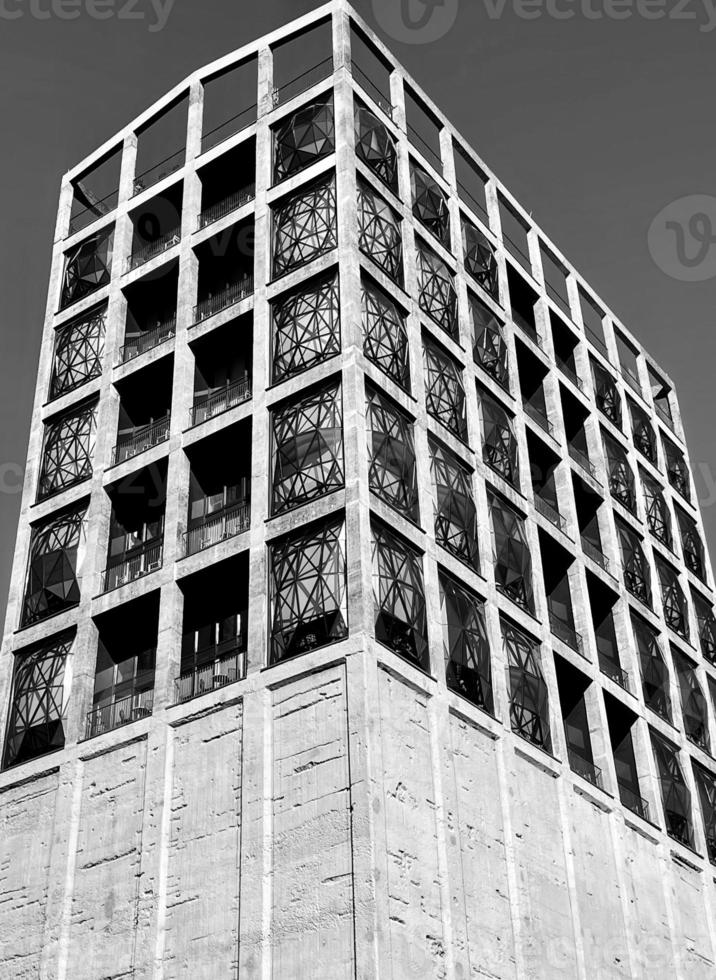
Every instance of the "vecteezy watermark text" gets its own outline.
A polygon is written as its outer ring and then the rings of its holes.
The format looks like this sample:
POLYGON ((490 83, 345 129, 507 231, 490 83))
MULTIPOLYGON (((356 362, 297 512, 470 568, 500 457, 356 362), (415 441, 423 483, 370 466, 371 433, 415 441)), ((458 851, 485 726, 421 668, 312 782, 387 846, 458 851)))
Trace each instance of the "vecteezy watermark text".
POLYGON ((372 0, 373 13, 380 27, 394 39, 407 44, 425 44, 434 42, 445 35, 453 26, 458 15, 459 0, 372 0))
POLYGON ((648 247, 652 257, 661 270, 672 278, 685 282, 701 282, 716 277, 716 196, 703 194, 691 194, 678 199, 665 206, 653 220, 648 231, 648 247))
POLYGON ((43 21, 55 19, 67 21, 76 20, 84 16, 97 20, 149 20, 148 30, 152 33, 161 31, 166 25, 176 0, 0 0, 0 20, 16 21, 25 18, 43 21))
POLYGON ((625 20, 636 16, 645 20, 699 21, 699 32, 708 33, 716 29, 716 0, 482 0, 488 17, 493 20, 499 20, 508 9, 521 19, 530 20, 546 17, 556 20, 567 20, 577 17, 595 21, 604 20, 625 20))

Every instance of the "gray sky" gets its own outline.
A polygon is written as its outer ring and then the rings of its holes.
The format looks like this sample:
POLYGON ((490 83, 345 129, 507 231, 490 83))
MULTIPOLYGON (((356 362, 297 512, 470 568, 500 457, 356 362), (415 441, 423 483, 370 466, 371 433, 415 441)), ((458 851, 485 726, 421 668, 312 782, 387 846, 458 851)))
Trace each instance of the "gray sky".
MULTIPOLYGON (((590 283, 665 368, 677 385, 709 541, 716 542, 716 442, 713 380, 716 277, 688 283, 663 273, 650 256, 646 236, 653 218, 668 204, 687 195, 715 195, 716 10, 703 0, 690 0, 685 19, 645 19, 638 11, 669 14, 677 1, 624 1, 613 9, 628 20, 605 16, 612 0, 556 0, 557 11, 575 13, 570 19, 556 19, 539 6, 527 8, 536 18, 519 17, 518 0, 506 0, 500 17, 488 16, 504 0, 448 0, 433 13, 455 23, 444 35, 425 44, 405 43, 382 31, 373 14, 373 0, 356 0, 354 5, 379 32, 396 55, 590 283)), ((0 616, 3 620, 20 497, 7 464, 24 464, 45 301, 60 176, 190 72, 320 4, 306 0, 200 0, 176 0, 161 31, 156 8, 168 0, 136 0, 130 20, 128 0, 105 0, 103 21, 90 15, 94 0, 0 0, 0 106, 4 151, 0 156, 0 272, 2 303, 0 355, 0 616), (81 16, 68 21, 57 15, 78 12, 81 16)), ((383 25, 399 0, 379 0, 383 25)))

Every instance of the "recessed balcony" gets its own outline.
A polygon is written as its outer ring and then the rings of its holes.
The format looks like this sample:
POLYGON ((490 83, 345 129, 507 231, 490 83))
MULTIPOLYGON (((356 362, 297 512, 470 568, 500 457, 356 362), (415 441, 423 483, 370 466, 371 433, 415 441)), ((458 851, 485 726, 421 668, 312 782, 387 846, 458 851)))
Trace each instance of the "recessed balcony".
POLYGON ((198 172, 202 187, 201 208, 198 227, 201 230, 229 215, 253 201, 255 197, 255 169, 256 151, 255 140, 252 138, 238 145, 201 168, 198 172))
POLYGON ((119 349, 120 363, 124 364, 147 352, 156 348, 174 337, 176 332, 176 316, 174 315, 163 322, 158 323, 156 327, 151 330, 147 330, 126 343, 119 349))
MULTIPOLYGON (((244 499, 210 513, 192 525, 184 536, 184 550, 185 556, 190 556, 223 541, 236 536, 250 527, 250 505, 248 499, 244 499)), ((199 502, 208 510, 211 504, 211 498, 205 498, 199 502)))
POLYGON ((135 427, 121 433, 118 437, 118 441, 113 450, 112 459, 112 465, 117 465, 163 443, 168 440, 170 431, 170 413, 145 425, 135 427))
POLYGON ((584 758, 573 749, 568 748, 568 757, 570 768, 573 772, 589 782, 596 787, 603 789, 603 779, 601 769, 592 762, 584 758))
POLYGON ((121 558, 111 560, 104 573, 102 587, 102 593, 110 592, 159 570, 163 563, 163 544, 161 540, 154 540, 145 543, 121 556, 121 558))
POLYGON ((227 282, 224 287, 215 292, 209 291, 208 295, 195 306, 193 312, 193 323, 197 324, 227 309, 253 294, 254 288, 254 275, 247 275, 233 282, 227 282))
POLYGON ((206 693, 220 689, 246 677, 246 661, 245 638, 238 636, 234 640, 212 645, 199 652, 200 656, 206 658, 206 662, 183 673, 175 680, 175 703, 180 704, 206 693))
POLYGON ((154 693, 152 689, 133 693, 116 701, 95 708, 87 714, 85 738, 89 739, 152 715, 154 693))

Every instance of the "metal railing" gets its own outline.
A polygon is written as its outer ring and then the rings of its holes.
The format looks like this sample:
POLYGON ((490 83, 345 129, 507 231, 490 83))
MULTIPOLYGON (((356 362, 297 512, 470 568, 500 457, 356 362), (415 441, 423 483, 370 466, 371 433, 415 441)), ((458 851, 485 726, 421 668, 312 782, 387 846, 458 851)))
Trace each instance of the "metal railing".
POLYGON ((558 358, 557 363, 559 370, 582 392, 584 392, 584 385, 582 381, 578 376, 573 368, 564 361, 558 358))
POLYGON ((548 502, 542 498, 539 494, 535 494, 534 499, 536 510, 562 532, 566 533, 566 521, 556 508, 548 502))
POLYGON ((333 62, 333 56, 331 55, 282 85, 273 88, 272 99, 274 108, 292 98, 293 98, 329 77, 333 74, 334 69, 333 62))
POLYGON ((585 554, 605 571, 609 572, 609 560, 598 547, 588 540, 583 537, 581 539, 582 549, 585 554))
POLYGON ((117 206, 119 194, 118 188, 101 199, 89 205, 78 212, 71 218, 69 226, 69 234, 74 234, 115 210, 117 206))
POLYGON ((193 312, 193 323, 197 324, 243 300, 252 294, 254 289, 254 278, 252 274, 235 283, 229 284, 222 290, 215 294, 210 294, 195 306, 193 312))
POLYGON ((199 231, 224 217, 232 213, 255 199, 255 183, 251 183, 224 198, 220 201, 202 211, 199 217, 199 231))
POLYGON ((176 331, 176 315, 150 330, 127 342, 119 350, 119 363, 126 363, 146 352, 153 349, 174 336, 176 331))
POLYGON ((540 408, 528 400, 524 400, 523 404, 524 412, 544 430, 548 435, 553 436, 553 428, 547 417, 540 408))
POLYGON ((156 183, 179 170, 183 165, 185 161, 185 147, 182 148, 157 163, 157 164, 135 177, 133 187, 133 196, 137 195, 156 183))
POLYGON ((600 653, 599 660, 600 671, 606 676, 612 680, 626 691, 630 691, 629 676, 628 672, 608 659, 600 653))
POLYGON ((246 653, 237 647, 234 651, 223 655, 212 662, 182 674, 175 680, 175 704, 179 704, 211 691, 219 689, 242 679, 246 676, 246 653))
POLYGON ((549 620, 551 633, 576 652, 584 657, 583 641, 582 637, 574 628, 559 617, 550 610, 549 613, 549 620))
POLYGON ((627 368, 620 364, 620 373, 625 382, 630 386, 635 393, 642 395, 641 385, 637 377, 627 368))
POLYGON ((433 167, 439 174, 443 175, 443 164, 441 156, 434 148, 430 146, 417 130, 407 122, 406 127, 409 140, 413 146, 421 152, 424 157, 433 167))
POLYGON ((571 459, 575 462, 596 481, 598 481, 597 471, 585 453, 584 453, 571 443, 568 443, 568 453, 571 459))
POLYGON ((250 504, 244 501, 202 520, 201 524, 190 528, 184 535, 184 549, 185 557, 194 554, 241 533, 250 527, 250 504))
POLYGON ((608 349, 604 341, 589 325, 585 324, 585 333, 590 343, 609 361, 609 356, 608 349))
POLYGON ((252 395, 252 383, 250 378, 245 378, 228 385, 224 388, 209 395, 194 404, 191 410, 191 425, 196 425, 221 414, 250 399, 252 395))
POLYGON ((252 125, 256 118, 256 113, 257 105, 254 103, 247 107, 206 133, 202 135, 201 148, 202 153, 208 149, 218 145, 244 129, 252 125), (237 122, 250 113, 253 113, 253 117, 243 122, 237 122), (229 129, 224 133, 221 131, 229 129))
POLYGON ((623 783, 618 781, 618 786, 620 801, 625 807, 645 820, 650 821, 649 808, 649 802, 623 783))
POLYGON ((143 718, 151 716, 153 707, 153 690, 134 693, 104 706, 100 706, 90 711, 87 716, 85 738, 89 739, 110 731, 143 718))
POLYGON ((144 547, 140 552, 122 560, 109 565, 104 572, 102 586, 102 592, 107 593, 154 572, 162 568, 163 556, 163 542, 153 542, 144 547))
POLYGON ((354 62, 351 62, 350 69, 352 75, 364 90, 392 121, 394 110, 389 98, 382 92, 376 84, 363 69, 354 62))
POLYGON ((592 762, 585 759, 572 749, 568 747, 568 758, 570 767, 573 772, 585 779, 598 788, 603 789, 602 770, 592 762))
POLYGON ((147 243, 137 250, 133 252, 128 259, 128 271, 130 272, 141 266, 176 245, 181 241, 181 231, 178 226, 153 241, 147 243))
POLYGON ((490 227, 488 215, 484 205, 474 196, 462 182, 457 179, 458 195, 463 202, 469 206, 488 228, 490 227))
POLYGON ((671 430, 675 432, 675 425, 673 419, 668 411, 657 401, 654 402, 657 414, 668 426, 671 430))
POLYGON ((113 450, 113 465, 116 465, 166 441, 169 437, 170 425, 170 416, 168 412, 164 417, 146 425, 134 429, 129 433, 118 438, 118 442, 113 450))

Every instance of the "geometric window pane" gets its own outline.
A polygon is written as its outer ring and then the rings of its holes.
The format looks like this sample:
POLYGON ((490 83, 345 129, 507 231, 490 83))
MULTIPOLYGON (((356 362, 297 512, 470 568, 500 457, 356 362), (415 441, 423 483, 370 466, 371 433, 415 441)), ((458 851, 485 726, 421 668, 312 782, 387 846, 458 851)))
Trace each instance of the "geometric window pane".
POLYGON ((488 493, 488 501, 492 524, 494 575, 497 589, 525 610, 532 613, 534 605, 531 556, 524 528, 524 519, 492 494, 488 493))
POLYGON ((687 601, 675 571, 657 558, 656 563, 661 587, 663 611, 668 626, 688 641, 689 634, 688 613, 687 601))
POLYGON ((397 153, 394 139, 385 125, 368 109, 359 105, 355 106, 356 154, 391 190, 397 190, 397 153))
POLYGON ((54 516, 46 523, 32 530, 29 565, 23 611, 23 627, 75 606, 80 600, 80 590, 78 580, 78 553, 83 534, 83 522, 88 505, 84 504, 79 507, 54 516))
POLYGON ((513 486, 517 487, 519 475, 518 470, 518 444, 512 429, 512 423, 506 411, 484 392, 479 393, 482 414, 483 430, 483 461, 513 486))
POLYGON ((443 353, 431 344, 425 342, 424 349, 426 380, 426 406, 429 413, 461 440, 467 441, 467 425, 465 411, 465 394, 461 374, 461 370, 449 356, 443 353))
POLYGON ((630 402, 630 407, 632 422, 633 441, 635 446, 641 453, 644 457, 654 464, 656 464, 657 458, 656 437, 648 416, 641 408, 630 402))
POLYGON ((690 494, 690 483, 688 471, 684 456, 681 452, 671 441, 666 438, 662 438, 662 443, 666 459, 667 470, 667 474, 670 484, 688 501, 691 499, 690 494))
POLYGON ((109 282, 112 257, 114 227, 99 232, 79 244, 66 254, 60 308, 63 309, 69 305, 89 295, 109 282))
POLYGON ((50 388, 50 398, 54 399, 101 375, 107 310, 103 307, 59 329, 57 334, 52 377, 50 388))
POLYGON ((340 518, 317 528, 287 537, 271 544, 270 604, 271 638, 270 663, 274 664, 316 648, 344 639, 348 635, 344 520, 340 518))
POLYGON ((475 569, 479 569, 477 513, 472 493, 470 474, 449 452, 430 439, 431 465, 435 513, 435 536, 437 543, 459 559, 475 569))
POLYGON ((376 639, 427 672, 429 666, 426 611, 420 555, 397 538, 381 525, 372 524, 372 562, 375 626, 376 639))
POLYGON ((694 762, 693 768, 701 806, 708 856, 712 864, 716 864, 716 777, 712 774, 694 762))
POLYGON ((499 301, 499 289, 497 267, 493 246, 481 231, 467 220, 463 218, 463 243, 465 268, 492 298, 499 301))
POLYGON ((469 304, 473 330, 473 353, 476 362, 503 387, 507 387, 509 374, 508 367, 508 353, 502 330, 502 324, 487 306, 469 293, 469 304))
POLYGON ((432 232, 441 244, 449 250, 450 244, 450 219, 447 199, 437 182, 423 170, 415 164, 411 164, 411 184, 413 207, 413 214, 428 230, 432 232))
POLYGON ((683 776, 678 756, 678 749, 652 732, 652 743, 657 764, 667 834, 690 848, 693 843, 691 820, 691 796, 683 776))
POLYGON ((418 522, 418 495, 416 477, 416 464, 411 422, 395 407, 371 388, 366 387, 366 419, 368 442, 369 472, 369 484, 371 490, 414 522, 418 522))
POLYGON ((303 188, 287 200, 276 206, 274 212, 274 247, 273 274, 277 277, 303 265, 320 255, 336 247, 337 243, 335 185, 334 177, 330 176, 307 188, 303 188))
POLYGON ((621 399, 615 383, 610 374, 594 362, 592 363, 595 387, 595 395, 597 406, 604 415, 616 426, 620 428, 622 423, 621 399))
POLYGON ((636 506, 636 500, 634 476, 624 451, 620 445, 607 435, 603 433, 603 442, 608 474, 609 488, 612 496, 633 514, 636 506))
POLYGON ((296 173, 332 152, 334 148, 334 127, 333 108, 330 99, 302 107, 281 124, 274 134, 274 179, 279 181, 296 173))
POLYGON ((344 483, 341 390, 338 381, 319 389, 272 410, 273 440, 274 449, 272 514, 278 514, 342 487, 344 483))
POLYGON ((477 706, 489 712, 493 711, 490 652, 485 625, 483 601, 466 592, 450 578, 441 574, 439 578, 443 643, 445 657, 447 686, 453 691, 460 694, 477 706))
POLYGON ((94 450, 96 426, 96 402, 46 425, 45 443, 39 490, 39 500, 86 479, 92 475, 92 457, 94 450))
POLYGON ((647 522, 649 529, 658 540, 668 548, 672 550, 672 542, 671 523, 668 508, 660 485, 641 470, 641 475, 644 493, 644 498, 647 522))
POLYGON ((688 738, 705 751, 709 753, 708 721, 706 700, 697 677, 694 665, 685 657, 676 651, 672 652, 677 675, 679 681, 684 729, 688 738))
POLYGON ((73 643, 74 633, 70 632, 51 638, 28 652, 16 655, 12 698, 3 763, 4 768, 34 759, 46 753, 63 747, 65 738, 63 724, 65 662, 73 643))
POLYGON ((671 719, 671 705, 669 691, 669 674, 660 649, 658 637, 651 627, 642 620, 633 618, 632 624, 640 665, 642 681, 642 690, 645 704, 659 715, 667 720, 671 719))
POLYGON ((684 562, 689 570, 702 580, 705 578, 705 560, 703 544, 695 521, 688 515, 676 507, 677 518, 680 530, 684 562))
POLYGON ((358 181, 358 204, 359 248, 381 268, 386 275, 397 282, 402 282, 402 238, 399 220, 392 208, 363 181, 358 181))
POLYGON ((695 593, 692 593, 697 621, 700 645, 702 653, 712 664, 716 664, 716 617, 710 604, 695 593))
POLYGON ((548 700, 548 689, 541 670, 539 659, 539 645, 516 628, 502 620, 502 632, 508 668, 511 728, 514 732, 548 751, 551 747, 548 700))
POLYGON ((419 303, 421 309, 437 323, 447 334, 457 341, 458 329, 457 295, 452 274, 443 261, 431 250, 420 245, 417 252, 418 264, 418 281, 420 292, 419 303))
POLYGON ((617 520, 616 524, 621 550, 625 585, 628 591, 647 605, 651 606, 651 599, 649 566, 640 541, 636 533, 624 524, 617 520))
POLYGON ((340 352, 340 320, 338 278, 334 273, 328 278, 302 285, 300 289, 273 302, 273 382, 277 383, 314 365, 340 352))
POLYGON ((389 297, 375 286, 364 281, 362 285, 362 314, 364 338, 364 354, 368 358, 405 390, 410 391, 410 379, 408 345, 408 339, 404 316, 389 297))

